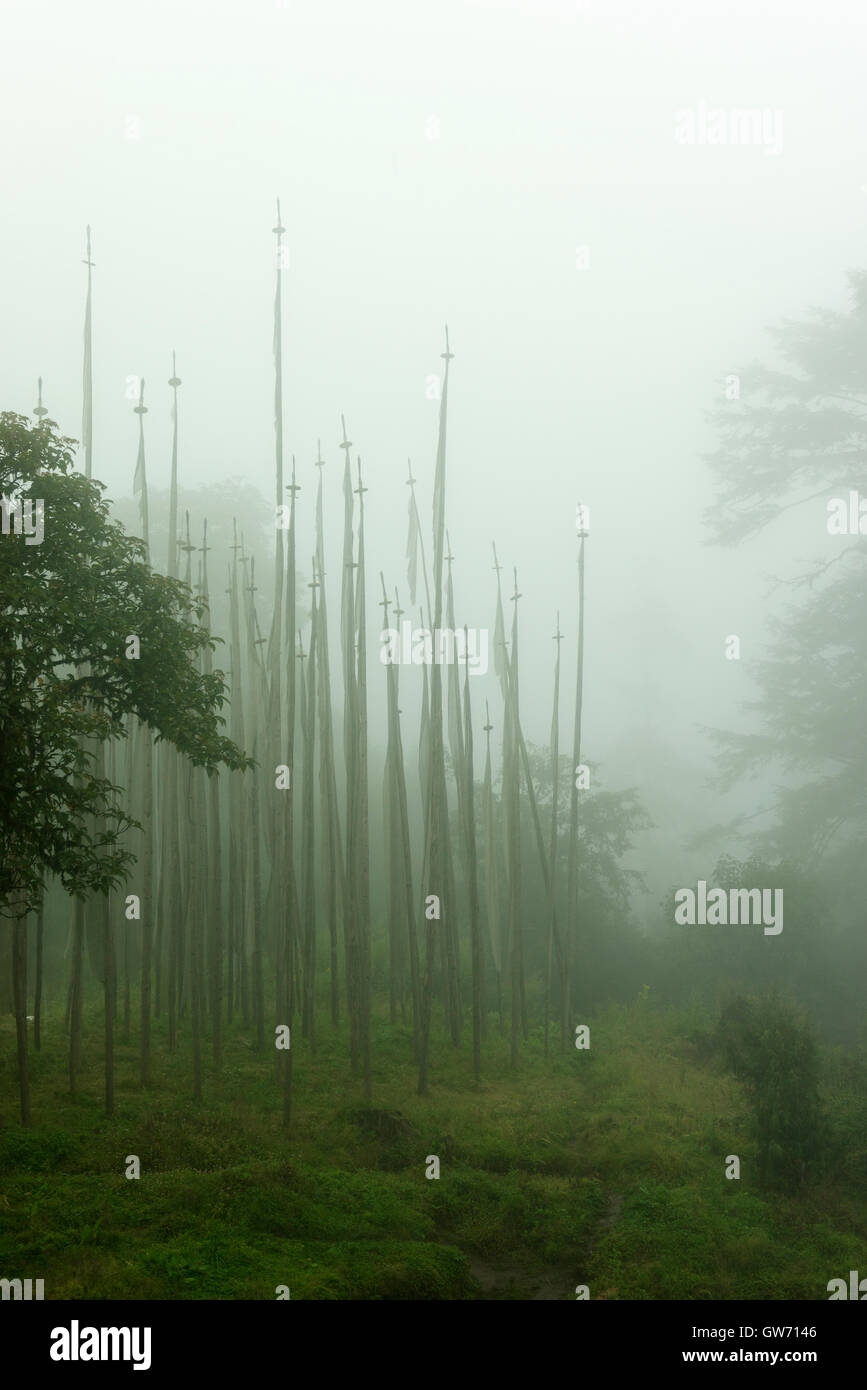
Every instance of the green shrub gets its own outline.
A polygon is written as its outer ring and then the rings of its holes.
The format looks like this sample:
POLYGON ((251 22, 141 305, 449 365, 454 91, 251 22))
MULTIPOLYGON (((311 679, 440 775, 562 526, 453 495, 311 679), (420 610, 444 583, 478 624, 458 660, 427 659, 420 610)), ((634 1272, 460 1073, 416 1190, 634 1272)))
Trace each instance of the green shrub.
POLYGON ((727 1065, 744 1085, 753 1108, 759 1151, 759 1176, 761 1184, 798 1188, 816 1166, 826 1143, 826 1126, 819 1097, 819 1060, 817 1044, 809 1022, 791 1005, 773 994, 760 999, 735 998, 723 1011, 718 1027, 722 1055, 727 1065))

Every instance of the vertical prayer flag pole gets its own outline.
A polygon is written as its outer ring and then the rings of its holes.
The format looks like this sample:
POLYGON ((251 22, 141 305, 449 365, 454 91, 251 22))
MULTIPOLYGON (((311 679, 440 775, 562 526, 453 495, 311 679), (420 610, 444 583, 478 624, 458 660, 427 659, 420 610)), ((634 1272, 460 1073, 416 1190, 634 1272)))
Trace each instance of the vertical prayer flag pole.
POLYGON ((549 1051, 550 1012, 555 921, 556 860, 559 789, 559 717, 560 653, 563 636, 561 632, 558 611, 556 629, 553 639, 555 643, 555 661, 553 707, 551 731, 552 804, 549 850, 549 915, 546 966, 544 1032, 544 1048, 546 1057, 549 1051))
MULTIPOLYGON (((460 997, 450 915, 455 910, 450 891, 449 833, 443 738, 443 697, 441 667, 435 660, 431 665, 430 738, 430 754, 424 864, 422 875, 422 904, 432 896, 438 898, 446 913, 446 929, 443 934, 442 920, 425 913, 426 932, 419 1056, 418 1094, 427 1094, 434 965, 439 935, 444 935, 447 1006, 452 1041, 456 1044, 460 1035, 460 997)), ((442 626, 447 416, 449 365, 452 358, 446 326, 446 350, 442 357, 445 363, 440 408, 433 509, 434 595, 434 631, 442 626)))
POLYGON ((83 394, 82 440, 85 457, 85 475, 89 480, 92 476, 93 434, 93 391, 92 368, 92 270, 95 264, 91 258, 91 229, 88 224, 86 231, 86 257, 83 262, 87 267, 87 290, 84 333, 83 394))
POLYGON ((321 817, 325 830, 324 850, 327 855, 325 882, 325 898, 329 937, 331 1017, 332 1025, 336 1028, 339 1022, 339 960, 337 922, 338 908, 345 901, 344 859, 338 808, 334 747, 326 589, 323 507, 323 471, 325 463, 321 453, 321 441, 317 439, 317 458, 314 463, 318 471, 316 511, 316 563, 320 584, 318 610, 319 640, 317 645, 320 739, 320 773, 319 777, 321 817))
POLYGON ((169 515, 169 533, 167 567, 168 576, 176 578, 178 573, 178 549, 177 526, 178 496, 178 389, 182 383, 177 375, 176 364, 176 355, 173 349, 172 356, 172 375, 168 383, 172 390, 172 448, 169 515))
POLYGON ((355 685, 357 720, 356 797, 357 837, 356 843, 357 859, 356 898, 358 904, 359 948, 359 1042, 365 1098, 369 1100, 371 1095, 370 1025, 371 1017, 371 946, 370 901, 367 680, 366 637, 366 592, 365 569, 364 494, 367 490, 362 483, 361 461, 357 458, 359 510, 358 555, 355 600, 355 623, 357 635, 357 660, 355 685))
POLYGON ((565 959, 563 1004, 562 1047, 566 1049, 571 1033, 571 1004, 572 974, 577 948, 578 914, 578 810, 577 769, 580 764, 583 691, 584 643, 584 605, 585 593, 584 572, 586 531, 583 512, 578 530, 578 555, 577 562, 578 584, 578 643, 574 721, 568 856, 567 891, 567 916, 564 949, 565 959))

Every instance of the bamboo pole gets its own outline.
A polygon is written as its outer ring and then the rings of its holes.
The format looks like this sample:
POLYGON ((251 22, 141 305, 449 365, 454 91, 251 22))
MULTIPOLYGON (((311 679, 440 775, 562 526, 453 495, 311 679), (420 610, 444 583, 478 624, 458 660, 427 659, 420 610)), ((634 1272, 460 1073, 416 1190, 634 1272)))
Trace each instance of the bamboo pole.
POLYGON ((549 1056, 549 1041, 554 933, 556 925, 556 861, 559 789, 559 699, 560 677, 560 645, 563 639, 557 612, 557 629, 553 639, 555 643, 555 661, 553 707, 550 743, 552 778, 552 802, 549 850, 549 901, 544 1010, 544 1055, 549 1056))
MULTIPOLYGON (((241 928, 245 913, 246 877, 242 848, 243 836, 243 808, 245 788, 240 774, 231 774, 227 780, 228 851, 229 855, 227 888, 228 904, 226 1005, 227 1025, 232 1025, 236 1007, 240 1008, 239 969, 239 944, 241 928)), ((239 554, 241 548, 237 533, 237 521, 233 518, 232 560, 227 591, 229 600, 230 654, 230 736, 238 746, 245 746, 243 667, 240 629, 239 554)))
POLYGON ((563 1002, 563 1019, 561 1045, 565 1051, 572 1033, 571 1016, 573 974, 577 944, 578 915, 578 809, 577 769, 580 764, 583 690, 584 642, 584 612, 585 590, 584 578, 586 530, 582 526, 578 532, 578 642, 574 723, 568 852, 567 889, 567 918, 563 1002))
MULTIPOLYGON (((423 903, 434 897, 439 899, 447 921, 453 906, 450 891, 448 854, 449 840, 443 740, 443 699, 441 669, 438 662, 432 662, 430 681, 430 765, 426 840, 422 876, 423 903)), ((433 512, 434 564, 433 571, 434 609, 434 632, 440 628, 442 620, 445 518, 446 453, 449 364, 452 358, 446 329, 445 368, 441 395, 433 512)), ((418 1093, 427 1094, 434 965, 437 943, 437 918, 426 912, 425 962, 422 989, 418 1093)), ((453 1043, 460 1035, 460 1002, 450 933, 445 931, 446 983, 449 1020, 453 1043)))
POLYGON ((287 655, 287 697, 285 742, 286 760, 290 776, 290 788, 282 803, 281 831, 283 840, 281 861, 282 867, 280 902, 282 925, 282 973, 277 988, 282 987, 282 997, 277 1001, 280 1013, 279 1023, 288 1025, 290 1032, 290 1047, 277 1055, 282 1059, 283 1083, 283 1124, 288 1133, 291 1123, 293 1075, 293 1054, 291 1048, 291 1033, 294 1016, 295 988, 295 946, 299 909, 294 859, 294 752, 296 709, 296 678, 294 662, 294 640, 296 625, 296 495, 300 489, 295 478, 295 461, 293 456, 292 481, 287 488, 291 498, 287 553, 284 649, 287 655))
MULTIPOLYGON (((261 864, 260 810, 261 803, 260 769, 258 765, 252 770, 248 784, 247 813, 247 850, 252 891, 248 898, 247 934, 251 943, 252 1011, 257 1049, 264 1048, 264 973, 263 950, 263 910, 261 864)), ((250 724, 251 754, 256 764, 260 763, 264 737, 265 710, 267 697, 265 668, 258 650, 265 643, 260 633, 255 604, 255 556, 250 556, 250 583, 245 591, 250 595, 246 605, 248 665, 251 687, 248 707, 250 724)))
POLYGON ((356 852, 357 856, 356 899, 358 905, 360 1057, 365 1098, 370 1100, 372 1087, 370 1045, 371 1001, 370 990, 371 953, 368 751, 366 624, 365 539, 364 526, 364 493, 368 490, 363 486, 360 457, 357 461, 359 510, 358 551, 358 572, 355 591, 355 625, 357 637, 357 661, 355 687, 357 718, 357 782, 356 803, 357 829, 356 852))
POLYGON ((353 1075, 358 1073, 361 1060, 360 944, 357 896, 358 882, 358 816, 356 807, 358 792, 358 737, 356 695, 356 615, 353 549, 353 498, 350 456, 351 441, 347 437, 345 421, 341 415, 343 438, 340 446, 344 451, 344 521, 341 593, 341 649, 344 685, 344 750, 346 793, 346 891, 344 934, 348 1008, 350 1024, 350 1056, 353 1075))
POLYGON ((334 1029, 339 1025, 339 954, 337 925, 338 913, 346 898, 344 860, 338 804, 333 734, 333 723, 325 577, 325 557, 323 507, 323 461, 318 440, 316 466, 319 471, 316 508, 316 563, 320 584, 318 612, 319 638, 317 645, 320 743, 320 819, 325 828, 322 849, 326 861, 323 868, 326 916, 328 927, 331 1019, 334 1029))
MULTIPOLYGON (((400 722, 398 669, 396 667, 392 697, 395 735, 393 776, 397 795, 397 813, 399 820, 399 845, 400 863, 403 869, 403 914, 408 950, 413 1021, 414 1055, 419 1059, 420 993, 420 981, 418 935, 415 914, 415 892, 412 873, 412 857, 405 769, 400 722)), ((395 616, 399 631, 403 611, 400 607, 398 595, 395 590, 395 616)))
MULTIPOLYGON (((141 1038, 140 1075, 142 1087, 149 1085, 151 1077, 152 969, 155 894, 154 867, 154 804, 153 737, 148 726, 141 724, 138 733, 141 756, 142 809, 142 850, 140 882, 140 892, 142 931, 141 1000, 141 1038)), ((134 409, 139 418, 139 452, 133 489, 140 493, 142 535, 148 560, 150 555, 148 503, 143 417, 147 410, 144 406, 144 380, 141 381, 139 405, 134 409)))
MULTIPOLYGON (((212 1055, 215 1068, 219 1070, 222 1065, 223 1027, 222 1011, 224 938, 223 933, 222 852, 220 793, 220 780, 217 774, 207 777, 207 847, 208 879, 205 889, 207 905, 208 938, 209 952, 207 964, 208 989, 212 1039, 212 1055)), ((207 556, 211 548, 207 542, 207 518, 203 520, 202 563, 202 598, 205 608, 203 623, 209 635, 211 631, 210 600, 207 556)), ((203 673, 210 675, 213 671, 213 653, 209 644, 202 650, 203 673)))
POLYGON ((486 738, 486 752, 483 788, 483 821, 485 852, 484 867, 486 913, 489 938, 497 985, 497 1001, 500 1033, 503 1031, 502 976, 504 957, 499 893, 501 878, 498 867, 497 848, 498 840, 493 796, 490 736, 493 728, 486 699, 486 723, 484 727, 486 738))
POLYGON ((464 630, 466 663, 464 681, 464 723, 463 756, 465 784, 464 815, 467 873, 469 895, 472 984, 473 1062, 475 1079, 479 1081, 481 1065, 481 1043, 483 999, 482 965, 475 822, 472 718, 469 683, 469 659, 468 634, 466 626, 464 630))
POLYGON ((303 743, 302 828, 301 863, 303 943, 303 988, 302 1035, 310 1041, 311 1051, 315 1051, 316 904, 315 897, 315 742, 316 716, 317 608, 316 593, 318 588, 315 555, 312 562, 311 599, 311 627, 301 728, 303 743))

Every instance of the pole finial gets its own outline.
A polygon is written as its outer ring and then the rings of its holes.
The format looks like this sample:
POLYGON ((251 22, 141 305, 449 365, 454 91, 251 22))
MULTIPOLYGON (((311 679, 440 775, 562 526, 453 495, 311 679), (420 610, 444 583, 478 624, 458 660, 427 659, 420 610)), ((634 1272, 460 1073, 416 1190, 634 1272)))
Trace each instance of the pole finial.
POLYGON ((348 440, 346 429, 344 416, 341 413, 341 424, 343 436, 343 440, 340 445, 341 448, 347 451, 346 456, 347 462, 349 458, 348 451, 352 445, 352 441, 348 440))
POLYGON ((489 709, 489 703, 487 698, 485 702, 486 710, 486 722, 484 729, 488 738, 493 728, 493 726, 490 720, 489 709))
POLYGON ((37 405, 34 409, 33 414, 40 420, 49 413, 43 404, 42 394, 43 380, 40 375, 38 379, 38 401, 37 405))

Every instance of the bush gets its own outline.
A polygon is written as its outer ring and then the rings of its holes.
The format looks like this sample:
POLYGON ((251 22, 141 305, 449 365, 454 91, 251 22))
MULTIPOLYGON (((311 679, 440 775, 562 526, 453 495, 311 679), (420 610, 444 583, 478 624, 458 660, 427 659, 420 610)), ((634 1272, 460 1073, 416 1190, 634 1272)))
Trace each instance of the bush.
POLYGON ((796 1188, 802 1184, 819 1159, 825 1145, 826 1127, 818 1092, 819 1069, 818 1048, 809 1022, 792 1005, 773 995, 760 999, 735 998, 723 1011, 718 1027, 721 1051, 726 1063, 746 1088, 753 1107, 759 1150, 759 1177, 762 1184, 796 1188))

